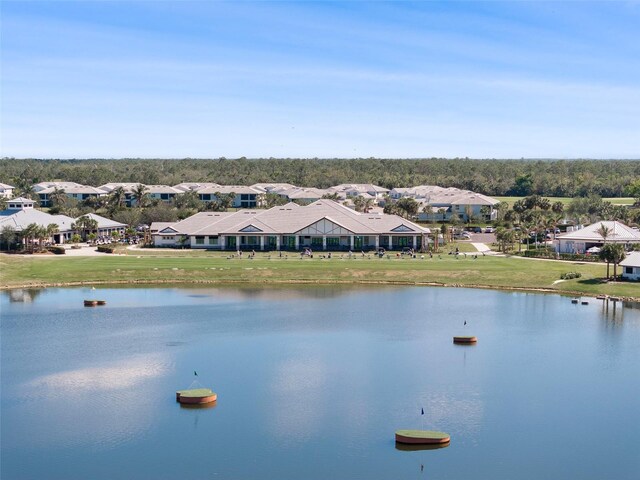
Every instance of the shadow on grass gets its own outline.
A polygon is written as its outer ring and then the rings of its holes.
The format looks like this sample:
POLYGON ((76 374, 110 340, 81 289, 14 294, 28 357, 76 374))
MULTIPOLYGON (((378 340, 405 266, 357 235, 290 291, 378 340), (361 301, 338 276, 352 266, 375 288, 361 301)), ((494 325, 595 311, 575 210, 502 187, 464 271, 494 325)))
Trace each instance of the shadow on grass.
POLYGON ((608 283, 605 279, 599 278, 595 278, 591 279, 577 280, 577 283, 585 285, 605 285, 608 283))

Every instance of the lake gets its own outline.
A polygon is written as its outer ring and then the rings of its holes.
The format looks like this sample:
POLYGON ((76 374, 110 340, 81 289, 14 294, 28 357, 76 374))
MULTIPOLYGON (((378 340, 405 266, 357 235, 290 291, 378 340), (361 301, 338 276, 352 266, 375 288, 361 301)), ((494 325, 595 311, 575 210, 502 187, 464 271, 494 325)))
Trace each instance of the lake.
POLYGON ((389 288, 306 287, 302 288, 99 288, 53 289, 1 292, 1 479, 405 479, 637 479, 640 468, 640 309, 635 304, 608 304, 590 298, 590 305, 575 305, 563 296, 466 289, 413 287, 389 288), (408 451, 395 447, 395 429, 439 429, 452 435, 448 448, 408 451), (214 408, 185 408, 175 402, 175 391, 189 386, 197 378, 200 383, 219 393, 214 408), (452 335, 477 335, 477 346, 453 345, 452 335), (85 298, 106 299, 105 307, 83 308, 85 298))

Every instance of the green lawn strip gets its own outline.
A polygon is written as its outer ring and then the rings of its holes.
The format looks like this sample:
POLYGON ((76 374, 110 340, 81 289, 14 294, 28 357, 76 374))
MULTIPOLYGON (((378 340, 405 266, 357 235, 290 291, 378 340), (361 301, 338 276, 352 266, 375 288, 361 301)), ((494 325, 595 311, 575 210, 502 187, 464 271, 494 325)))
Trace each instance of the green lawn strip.
POLYGON ((317 258, 300 260, 300 256, 292 255, 285 258, 228 259, 222 255, 214 255, 207 259, 198 256, 181 258, 144 256, 57 257, 35 258, 0 255, 0 287, 32 285, 58 285, 84 283, 125 283, 130 282, 201 283, 347 283, 438 284, 503 288, 549 289, 560 292, 580 292, 593 295, 602 293, 627 297, 640 297, 638 284, 620 282, 603 284, 598 280, 605 275, 606 266, 602 264, 578 264, 505 257, 482 257, 445 255, 414 259, 406 257, 388 259, 336 256, 330 260, 317 258), (553 284, 561 274, 570 271, 581 272, 582 278, 553 284))

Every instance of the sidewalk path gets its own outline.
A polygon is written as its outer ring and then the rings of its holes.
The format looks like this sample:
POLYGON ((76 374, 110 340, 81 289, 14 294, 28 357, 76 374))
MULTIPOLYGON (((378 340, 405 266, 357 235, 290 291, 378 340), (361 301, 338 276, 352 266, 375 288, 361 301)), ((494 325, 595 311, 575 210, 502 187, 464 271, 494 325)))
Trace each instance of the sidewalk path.
POLYGON ((497 253, 493 251, 486 244, 482 243, 472 242, 471 244, 475 247, 477 251, 482 253, 486 255, 493 255, 497 253))

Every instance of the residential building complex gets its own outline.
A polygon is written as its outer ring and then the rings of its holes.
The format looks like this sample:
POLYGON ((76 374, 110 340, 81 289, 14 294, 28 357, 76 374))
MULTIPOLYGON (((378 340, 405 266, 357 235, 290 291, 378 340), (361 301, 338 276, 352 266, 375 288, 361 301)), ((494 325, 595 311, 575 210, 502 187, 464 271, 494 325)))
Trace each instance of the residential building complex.
POLYGON ((368 251, 383 248, 388 250, 419 249, 427 246, 430 230, 396 215, 359 213, 332 200, 319 200, 304 207, 292 202, 266 210, 240 210, 236 212, 201 212, 174 224, 151 225, 154 244, 159 247, 185 247, 218 250, 289 250, 298 251, 305 248, 320 251, 368 251))

